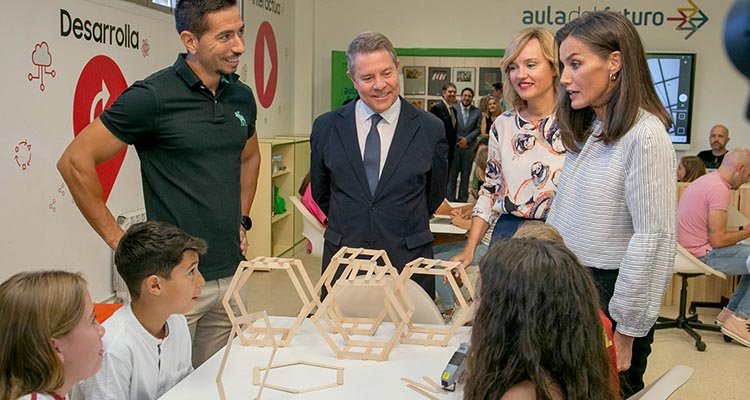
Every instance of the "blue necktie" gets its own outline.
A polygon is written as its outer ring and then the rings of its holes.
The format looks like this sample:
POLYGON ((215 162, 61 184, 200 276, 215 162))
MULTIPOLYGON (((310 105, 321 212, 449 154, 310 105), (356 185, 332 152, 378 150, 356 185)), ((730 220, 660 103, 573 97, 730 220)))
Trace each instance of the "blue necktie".
POLYGON ((379 114, 373 114, 370 118, 371 122, 371 126, 365 141, 365 145, 363 162, 371 193, 374 195, 379 180, 380 158, 380 135, 377 126, 382 118, 379 114))
POLYGON ((469 112, 468 107, 464 107, 463 110, 463 122, 464 126, 466 126, 468 122, 468 114, 469 112))

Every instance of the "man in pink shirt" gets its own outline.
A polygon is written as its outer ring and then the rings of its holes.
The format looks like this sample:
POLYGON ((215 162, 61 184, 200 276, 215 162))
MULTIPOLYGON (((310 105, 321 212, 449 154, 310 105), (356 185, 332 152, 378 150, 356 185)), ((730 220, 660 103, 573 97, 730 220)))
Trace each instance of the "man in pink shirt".
POLYGON ((728 275, 741 275, 740 281, 728 304, 717 317, 716 323, 722 326, 722 332, 746 346, 750 347, 750 323, 747 319, 750 315, 750 265, 748 258, 750 254, 750 245, 740 242, 750 237, 750 224, 734 232, 727 231, 727 210, 729 206, 730 190, 735 190, 741 185, 750 181, 750 148, 739 148, 728 153, 718 170, 703 176, 691 183, 683 194, 677 208, 677 241, 688 251, 708 265, 728 275))

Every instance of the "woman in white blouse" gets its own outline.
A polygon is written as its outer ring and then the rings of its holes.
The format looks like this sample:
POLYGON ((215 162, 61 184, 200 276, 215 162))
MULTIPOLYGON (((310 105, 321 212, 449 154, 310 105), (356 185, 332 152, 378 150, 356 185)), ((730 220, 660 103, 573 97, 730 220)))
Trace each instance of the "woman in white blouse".
POLYGON ((488 163, 485 175, 485 181, 480 190, 478 199, 472 213, 472 222, 467 241, 462 252, 452 258, 466 266, 471 262, 476 248, 492 223, 497 220, 492 236, 492 240, 511 237, 521 223, 527 220, 545 220, 551 204, 564 159, 564 150, 554 116, 558 59, 553 35, 544 29, 530 28, 517 33, 506 48, 505 57, 501 64, 503 79, 506 83, 503 88, 505 102, 513 108, 498 116, 490 130, 488 149, 488 163))
POLYGON ((643 375, 653 336, 653 328, 673 265, 675 250, 675 191, 676 157, 667 132, 672 121, 655 94, 641 41, 636 30, 626 17, 614 12, 593 12, 572 21, 559 30, 556 35, 562 68, 560 81, 565 90, 558 98, 557 119, 567 153, 565 164, 548 222, 560 231, 566 244, 591 271, 598 288, 602 307, 617 327, 614 338, 622 389, 626 398, 643 388, 643 375))

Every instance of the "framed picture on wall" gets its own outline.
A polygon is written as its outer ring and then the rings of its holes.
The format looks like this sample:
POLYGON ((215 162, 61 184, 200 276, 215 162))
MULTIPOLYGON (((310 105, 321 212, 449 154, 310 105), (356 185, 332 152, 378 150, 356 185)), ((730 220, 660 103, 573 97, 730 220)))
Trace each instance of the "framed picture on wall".
POLYGON ((493 89, 492 85, 495 83, 502 82, 502 76, 500 68, 492 67, 479 67, 479 78, 478 95, 483 96, 491 94, 493 89))
POLYGON ((461 96, 460 95, 464 88, 469 88, 475 90, 475 67, 454 67, 453 70, 454 73, 453 78, 453 82, 456 86, 457 90, 457 95, 461 96))
POLYGON ((442 87, 446 83, 450 82, 451 78, 451 67, 429 67, 428 70, 428 94, 440 96, 442 87))
POLYGON ((433 107, 442 101, 442 99, 427 99, 427 109, 428 111, 433 107))
POLYGON ((405 100, 418 108, 425 110, 425 102, 424 98, 420 98, 406 97, 405 100))
POLYGON ((426 86, 425 67, 423 66, 407 66, 402 69, 403 73, 404 87, 404 95, 424 95, 426 86))

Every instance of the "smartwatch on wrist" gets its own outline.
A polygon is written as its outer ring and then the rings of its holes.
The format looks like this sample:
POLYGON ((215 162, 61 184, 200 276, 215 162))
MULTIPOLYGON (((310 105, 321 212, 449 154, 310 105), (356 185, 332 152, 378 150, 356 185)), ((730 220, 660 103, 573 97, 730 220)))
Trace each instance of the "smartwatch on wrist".
POLYGON ((240 223, 241 226, 247 231, 249 231, 252 227, 252 221, 250 217, 248 216, 242 216, 240 223))

